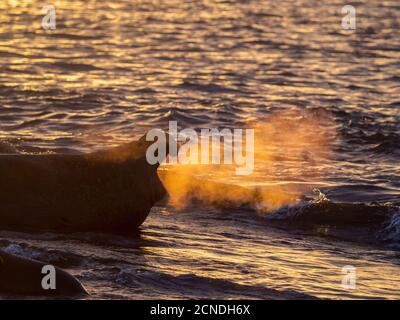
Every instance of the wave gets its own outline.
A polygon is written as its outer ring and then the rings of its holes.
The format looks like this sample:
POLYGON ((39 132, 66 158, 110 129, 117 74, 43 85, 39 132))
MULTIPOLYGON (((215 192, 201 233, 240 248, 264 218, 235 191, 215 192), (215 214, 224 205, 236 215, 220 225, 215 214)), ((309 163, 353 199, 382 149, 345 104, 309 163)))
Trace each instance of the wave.
POLYGON ((196 275, 191 273, 175 275, 154 271, 148 270, 138 273, 133 272, 128 269, 115 268, 117 273, 113 275, 115 283, 127 287, 133 286, 137 287, 143 282, 148 287, 159 293, 170 293, 178 289, 184 291, 185 296, 200 299, 212 295, 218 298, 234 297, 240 299, 253 299, 257 298, 268 299, 317 299, 310 295, 292 290, 278 290, 258 285, 239 284, 227 279, 219 279, 196 275))
POLYGON ((317 199, 300 203, 294 206, 284 207, 270 214, 266 215, 267 220, 287 227, 305 230, 315 235, 337 238, 351 241, 375 244, 386 244, 391 247, 396 248, 400 248, 400 206, 396 203, 339 203, 330 201, 322 192, 317 199))
POLYGON ((336 202, 328 199, 324 193, 315 188, 318 195, 313 198, 305 198, 296 204, 286 205, 274 210, 265 211, 265 205, 261 202, 254 201, 248 202, 217 201, 209 202, 196 198, 191 201, 190 206, 212 207, 222 211, 226 214, 251 220, 255 224, 264 223, 291 231, 295 230, 302 231, 308 234, 339 239, 348 241, 381 245, 386 245, 393 248, 400 248, 400 203, 394 202, 362 202, 358 203, 336 202))
POLYGON ((10 241, 2 239, 0 243, 0 248, 4 251, 8 253, 27 258, 37 260, 55 265, 59 267, 65 268, 69 268, 78 266, 84 263, 84 258, 78 255, 68 251, 64 250, 48 249, 36 247, 23 243, 15 244, 17 243, 11 243, 10 241))
POLYGON ((398 210, 392 215, 390 219, 387 220, 383 229, 380 234, 380 238, 385 242, 389 243, 390 246, 394 248, 400 249, 400 209, 396 209, 398 210))

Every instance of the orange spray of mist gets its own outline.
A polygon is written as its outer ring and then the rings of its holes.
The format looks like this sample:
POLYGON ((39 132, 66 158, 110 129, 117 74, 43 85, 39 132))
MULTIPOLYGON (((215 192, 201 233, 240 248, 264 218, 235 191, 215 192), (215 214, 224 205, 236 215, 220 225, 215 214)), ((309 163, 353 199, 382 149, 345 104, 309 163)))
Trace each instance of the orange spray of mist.
POLYGON ((320 181, 326 176, 329 165, 333 157, 333 146, 337 141, 336 126, 331 116, 324 112, 285 111, 273 113, 264 119, 256 122, 247 123, 246 128, 254 128, 254 171, 249 175, 236 176, 234 165, 223 165, 185 164, 165 165, 160 167, 159 174, 170 196, 170 205, 180 209, 197 200, 207 205, 224 206, 249 206, 265 212, 276 210, 283 206, 296 204, 315 181, 320 181))

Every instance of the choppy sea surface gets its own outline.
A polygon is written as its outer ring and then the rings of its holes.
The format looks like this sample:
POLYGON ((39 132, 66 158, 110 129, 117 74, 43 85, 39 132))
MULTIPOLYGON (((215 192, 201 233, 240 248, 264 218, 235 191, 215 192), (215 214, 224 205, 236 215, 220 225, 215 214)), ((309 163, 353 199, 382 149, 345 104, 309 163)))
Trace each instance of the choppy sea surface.
MULTIPOLYGON (((267 124, 279 115, 298 114, 284 120, 285 128, 276 128, 265 144, 278 147, 273 160, 255 164, 254 177, 223 176, 223 182, 253 187, 302 185, 301 202, 260 213, 258 208, 208 204, 193 202, 178 210, 164 201, 155 206, 140 230, 130 237, 90 233, 66 234, 34 234, 0 231, 0 249, 52 263, 68 270, 82 282, 93 298, 111 299, 195 298, 257 299, 312 298, 353 299, 400 298, 400 4, 396 1, 361 0, 353 3, 356 9, 356 30, 344 30, 341 25, 343 1, 264 1, 260 0, 226 1, 211 0, 205 1, 102 1, 53 1, 56 11, 56 30, 44 30, 41 25, 44 14, 38 1, 10 0, 0 2, 0 136, 2 153, 12 148, 25 153, 49 152, 64 153, 87 152, 133 140, 152 128, 167 128, 169 120, 176 120, 181 128, 240 128, 263 119, 267 124), (320 137, 322 128, 332 127, 329 160, 316 161, 312 154, 299 157, 294 141, 286 143, 283 131, 296 131, 310 114, 321 126, 307 127, 309 136, 320 137), (356 288, 342 287, 343 266, 354 266, 356 271, 356 288)), ((207 179, 221 181, 218 170, 208 172, 207 179)))

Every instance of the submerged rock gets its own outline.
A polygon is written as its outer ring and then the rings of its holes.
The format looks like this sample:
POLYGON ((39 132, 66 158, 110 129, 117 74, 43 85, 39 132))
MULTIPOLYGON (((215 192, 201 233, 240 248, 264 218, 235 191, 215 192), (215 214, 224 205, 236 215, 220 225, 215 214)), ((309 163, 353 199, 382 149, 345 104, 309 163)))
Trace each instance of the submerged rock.
POLYGON ((10 254, 0 250, 0 294, 5 295, 14 296, 18 295, 33 296, 75 297, 81 295, 88 295, 85 289, 77 279, 68 273, 56 267, 48 266, 41 262, 10 254), (53 287, 48 287, 48 282, 46 277, 53 276, 53 283, 49 284, 53 287), (50 274, 53 270, 54 274, 50 274))

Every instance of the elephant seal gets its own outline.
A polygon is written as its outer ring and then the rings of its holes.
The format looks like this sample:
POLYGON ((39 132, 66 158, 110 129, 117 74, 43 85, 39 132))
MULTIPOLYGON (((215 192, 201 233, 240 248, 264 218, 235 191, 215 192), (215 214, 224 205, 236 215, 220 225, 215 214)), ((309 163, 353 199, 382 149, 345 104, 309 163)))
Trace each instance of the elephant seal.
POLYGON ((88 293, 79 281, 74 277, 68 273, 58 268, 55 268, 54 289, 49 288, 45 289, 42 284, 43 279, 46 275, 46 272, 43 273, 43 268, 46 264, 41 262, 13 255, 0 250, 0 294, 10 296, 22 295, 27 296, 38 296, 71 297, 75 297, 79 295, 87 295, 88 293))
POLYGON ((146 160, 146 150, 149 145, 144 136, 139 140, 108 150, 85 154, 0 154, 0 230, 26 231, 79 232, 90 231, 108 233, 129 233, 133 231, 144 222, 152 206, 165 195, 166 191, 157 174, 158 164, 150 165, 146 160))

